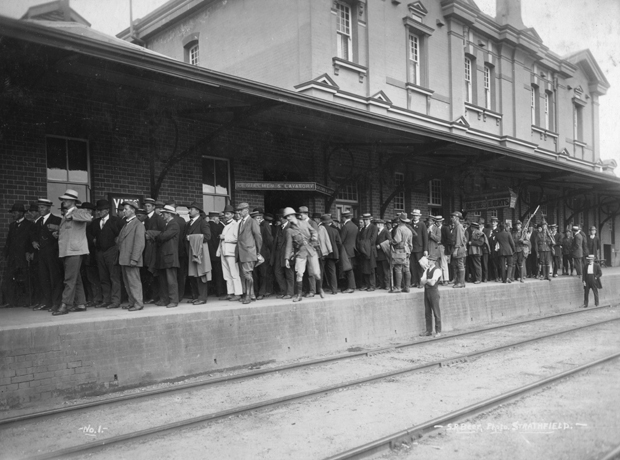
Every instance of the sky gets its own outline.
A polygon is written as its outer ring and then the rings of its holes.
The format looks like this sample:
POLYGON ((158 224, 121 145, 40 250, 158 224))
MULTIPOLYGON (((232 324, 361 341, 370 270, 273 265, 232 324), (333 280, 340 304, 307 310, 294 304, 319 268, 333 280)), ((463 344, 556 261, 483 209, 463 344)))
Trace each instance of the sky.
MULTIPOLYGON (((614 159, 620 164, 620 130, 617 125, 620 120, 617 113, 620 108, 620 0, 522 0, 522 19, 526 26, 535 28, 546 46, 560 56, 587 48, 592 52, 611 86, 606 95, 600 97, 600 150, 602 159, 614 159)), ((71 7, 91 23, 93 28, 111 35, 115 35, 129 26, 129 8, 130 0, 70 0, 71 7)), ((22 16, 30 6, 44 3, 48 0, 0 0, 0 15, 17 18, 22 16)), ((163 4, 168 0, 133 0, 133 19, 142 17, 163 4)), ((475 0, 480 9, 487 14, 495 16, 495 0, 475 0)), ((620 167, 615 172, 620 175, 620 167)))

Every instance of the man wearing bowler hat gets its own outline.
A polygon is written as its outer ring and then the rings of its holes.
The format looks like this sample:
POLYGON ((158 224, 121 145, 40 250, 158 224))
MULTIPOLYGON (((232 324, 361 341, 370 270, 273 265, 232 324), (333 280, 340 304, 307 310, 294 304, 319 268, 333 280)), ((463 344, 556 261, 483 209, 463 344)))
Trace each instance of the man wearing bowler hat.
POLYGON ((59 228, 59 256, 63 262, 64 268, 64 287, 60 309, 52 309, 53 315, 63 315, 73 311, 86 311, 86 299, 80 272, 82 256, 89 253, 86 232, 86 225, 93 220, 90 212, 84 209, 78 209, 75 204, 78 199, 78 192, 69 189, 59 198, 66 209, 59 228))
POLYGON ((243 202, 236 207, 240 218, 239 222, 238 241, 236 249, 237 259, 239 265, 239 269, 244 286, 244 296, 243 303, 247 304, 256 299, 254 291, 253 272, 257 262, 263 243, 259 225, 249 214, 249 203, 243 202))
MULTIPOLYGON (((189 212, 190 221, 186 223, 185 238, 186 251, 189 259, 192 253, 190 240, 194 234, 202 237, 202 244, 209 243, 212 237, 210 227, 204 218, 200 217, 203 212, 202 205, 197 202, 190 203, 189 212)), ((197 272, 196 275, 189 274, 190 285, 192 293, 193 304, 198 305, 207 304, 208 290, 206 279, 202 280, 200 275, 197 272)), ((208 259, 211 260, 211 255, 208 259)))
POLYGON ((138 311, 144 309, 142 286, 140 275, 140 269, 143 264, 143 255, 145 244, 145 231, 144 226, 136 217, 136 212, 139 208, 139 204, 135 201, 126 201, 122 203, 124 217, 126 221, 120 232, 118 237, 119 257, 119 264, 121 268, 124 284, 127 290, 129 305, 129 311, 138 311))
POLYGON ((58 245, 58 232, 62 218, 51 214, 51 208, 54 204, 49 200, 41 198, 37 203, 40 216, 35 222, 34 227, 32 246, 38 254, 39 264, 38 263, 39 278, 42 294, 42 302, 35 310, 42 310, 47 309, 49 312, 55 305, 58 309, 61 303, 62 287, 62 267, 59 262, 58 245))
POLYGON ((340 231, 340 236, 343 248, 343 254, 341 254, 341 260, 344 256, 349 258, 351 269, 344 271, 347 281, 347 288, 343 293, 352 293, 356 290, 355 276, 354 271, 356 267, 356 243, 358 231, 358 227, 351 220, 351 211, 343 211, 341 214, 344 222, 340 231))
POLYGON ((31 242, 33 223, 25 218, 26 209, 24 203, 15 203, 10 210, 13 220, 10 225, 3 253, 6 260, 6 265, 3 290, 6 302, 12 307, 22 306, 27 307, 30 303, 29 296, 32 292, 32 286, 28 287, 29 273, 29 266, 33 257, 33 249, 31 242))
POLYGON ((92 228, 96 251, 96 257, 98 272, 102 290, 103 300, 101 304, 94 306, 97 308, 105 308, 112 309, 120 307, 121 299, 121 269, 118 263, 118 259, 119 255, 116 240, 124 224, 124 220, 117 216, 110 215, 110 203, 106 200, 98 200, 96 206, 100 217, 93 221, 92 228))

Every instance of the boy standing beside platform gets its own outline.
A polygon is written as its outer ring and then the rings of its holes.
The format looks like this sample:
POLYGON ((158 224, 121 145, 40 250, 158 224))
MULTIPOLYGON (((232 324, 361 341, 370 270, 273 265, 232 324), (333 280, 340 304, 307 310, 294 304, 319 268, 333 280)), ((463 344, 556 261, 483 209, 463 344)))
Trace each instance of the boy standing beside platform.
POLYGON ((435 337, 440 337, 441 330, 440 295, 438 287, 438 283, 442 274, 441 269, 435 266, 437 257, 436 255, 428 255, 428 267, 423 274, 421 280, 421 285, 424 286, 424 297, 426 328, 426 332, 419 335, 426 336, 433 336, 432 317, 434 314, 435 322, 435 337))

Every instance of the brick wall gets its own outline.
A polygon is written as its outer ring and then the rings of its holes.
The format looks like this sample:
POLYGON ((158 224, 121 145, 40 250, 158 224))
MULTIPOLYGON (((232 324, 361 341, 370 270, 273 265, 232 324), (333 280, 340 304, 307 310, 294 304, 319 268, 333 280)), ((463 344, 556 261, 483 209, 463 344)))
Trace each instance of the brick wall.
MULTIPOLYGON (((352 297, 331 296, 326 300, 307 300, 300 304, 260 302, 250 308, 239 305, 227 310, 188 308, 173 312, 148 307, 140 316, 108 319, 104 318, 74 320, 25 328, 1 328, 0 335, 0 410, 33 404, 46 399, 65 398, 164 381, 271 360, 279 361, 324 353, 341 352, 351 347, 383 343, 389 340, 406 341, 424 329, 423 291, 416 290, 408 294, 388 295, 376 293, 352 297)), ((508 285, 491 283, 478 286, 469 285, 465 290, 441 289, 442 319, 445 331, 472 326, 482 327, 490 323, 522 316, 544 314, 573 309, 581 305, 583 291, 578 278, 558 278, 551 283, 534 281, 508 285)), ((608 274, 604 278, 605 289, 601 291, 601 303, 616 303, 620 297, 620 274, 608 274)))

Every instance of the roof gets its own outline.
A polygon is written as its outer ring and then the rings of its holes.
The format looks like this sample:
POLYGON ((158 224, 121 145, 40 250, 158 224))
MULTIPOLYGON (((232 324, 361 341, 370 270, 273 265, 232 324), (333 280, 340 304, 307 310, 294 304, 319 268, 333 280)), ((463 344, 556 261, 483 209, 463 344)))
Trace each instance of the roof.
POLYGON ((54 21, 73 22, 82 24, 89 27, 92 26, 86 19, 69 6, 69 0, 56 0, 50 2, 33 6, 28 9, 26 13, 22 16, 22 20, 28 19, 54 21))
POLYGON ((575 65, 579 65, 584 71, 589 81, 598 86, 597 91, 604 95, 610 87, 610 85, 604 73, 598 64, 592 53, 589 49, 584 49, 563 56, 563 59, 575 65))
POLYGON ((316 130, 325 130, 331 126, 345 132, 355 125, 360 130, 380 132, 393 138, 413 139, 416 135, 420 138, 447 142, 464 149, 477 149, 522 169, 527 169, 535 174, 539 171, 554 171, 566 180, 566 185, 578 182, 591 185, 605 185, 619 191, 620 179, 610 174, 605 174, 570 163, 561 158, 552 159, 544 155, 525 154, 516 149, 418 125, 384 115, 302 94, 181 62, 118 39, 84 27, 34 21, 21 21, 0 16, 0 34, 9 38, 84 56, 88 58, 111 63, 129 73, 139 73, 145 82, 149 79, 163 78, 175 80, 173 90, 187 89, 195 99, 202 94, 211 99, 224 98, 238 101, 249 100, 264 104, 276 104, 280 108, 263 114, 267 123, 279 119, 282 126, 291 127, 296 123, 302 127, 313 123, 316 130), (291 117, 291 113, 298 114, 297 118, 291 117))

